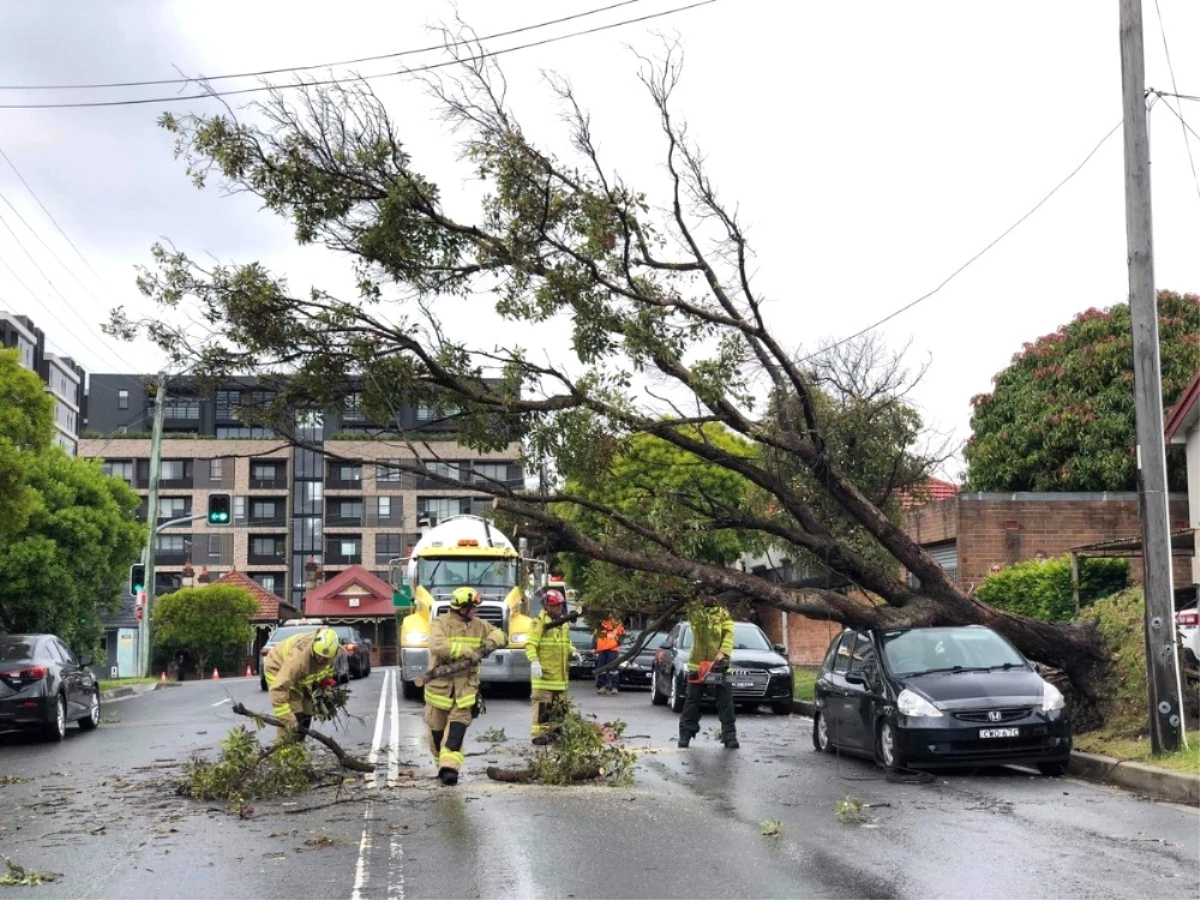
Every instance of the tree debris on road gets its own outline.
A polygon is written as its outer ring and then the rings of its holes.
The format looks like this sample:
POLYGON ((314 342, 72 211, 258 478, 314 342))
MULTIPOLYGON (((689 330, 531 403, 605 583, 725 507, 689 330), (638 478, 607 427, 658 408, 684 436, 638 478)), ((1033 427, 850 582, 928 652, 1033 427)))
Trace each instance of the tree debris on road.
MULTIPOLYGON (((344 767, 358 772, 371 773, 375 772, 375 767, 369 763, 363 761, 349 755, 331 738, 312 729, 297 727, 295 732, 300 736, 311 737, 323 744, 337 757, 340 764, 344 767)), ((232 712, 251 718, 263 725, 271 725, 281 728, 287 728, 287 724, 276 717, 268 714, 253 712, 239 702, 233 705, 232 712)))

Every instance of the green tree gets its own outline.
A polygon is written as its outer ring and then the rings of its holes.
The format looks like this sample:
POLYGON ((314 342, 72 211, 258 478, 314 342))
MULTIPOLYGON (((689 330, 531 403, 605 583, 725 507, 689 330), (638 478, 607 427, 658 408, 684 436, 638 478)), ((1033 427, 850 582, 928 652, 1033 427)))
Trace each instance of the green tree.
POLYGON ((257 610, 257 603, 251 594, 243 588, 232 585, 212 585, 198 588, 185 588, 159 598, 156 602, 153 617, 153 628, 156 652, 170 655, 182 649, 194 659, 200 672, 206 671, 209 662, 237 665, 252 641, 254 633, 250 622, 257 610))
MULTIPOLYGON (((1128 304, 1120 303, 1105 310, 1089 309, 1055 332, 1026 345, 996 378, 994 391, 973 397, 972 435, 966 447, 967 480, 972 491, 1133 491, 1137 485, 1131 318, 1128 304)), ((1158 308, 1163 404, 1169 413, 1200 366, 1200 295, 1159 291, 1158 308)), ((1181 448, 1169 448, 1169 483, 1172 490, 1187 490, 1181 448)))
POLYGON ((34 456, 50 447, 53 435, 53 401, 43 388, 43 384, 36 374, 20 365, 18 351, 0 348, 0 545, 8 537, 21 531, 37 507, 38 495, 28 482, 27 464, 34 456))
POLYGON ((34 510, 22 531, 0 542, 0 625, 9 632, 51 632, 79 648, 94 646, 102 633, 101 615, 114 609, 124 589, 129 565, 136 559, 145 539, 145 526, 135 519, 140 500, 124 481, 102 474, 99 461, 68 457, 58 447, 48 447, 37 453, 26 454, 23 463, 27 486, 37 497, 34 510))
MULTIPOLYGON (((653 199, 603 163, 586 113, 566 80, 548 79, 568 123, 564 157, 533 143, 508 104, 494 65, 468 45, 456 75, 427 82, 448 123, 458 130, 481 206, 472 214, 468 200, 449 206, 404 145, 405 116, 394 118, 362 84, 311 85, 276 95, 240 121, 234 113, 162 118, 194 182, 254 194, 268 209, 290 220, 300 244, 320 243, 352 259, 357 293, 341 297, 315 287, 294 292, 283 277, 254 262, 201 266, 181 251, 159 246, 138 284, 160 307, 154 318, 134 322, 117 309, 108 329, 127 338, 144 331, 175 361, 210 379, 251 371, 263 378, 288 374, 275 400, 277 410, 339 407, 358 382, 368 417, 399 431, 398 405, 431 407, 440 419, 438 434, 484 450, 506 445, 515 432, 525 436, 527 464, 556 474, 544 492, 482 482, 502 512, 546 547, 846 624, 875 627, 977 622, 995 627, 1035 659, 1065 667, 1082 687, 1102 651, 1083 628, 1043 623, 994 609, 967 597, 916 541, 903 532, 860 477, 844 468, 814 374, 797 359, 799 334, 772 322, 777 310, 756 288, 754 252, 733 206, 722 200, 705 169, 703 154, 674 114, 672 98, 680 77, 680 58, 672 46, 658 63, 643 60, 640 74, 659 126, 665 191, 653 199), (656 439, 749 482, 764 498, 721 520, 723 530, 753 532, 816 558, 832 573, 880 599, 870 606, 821 584, 781 585, 693 553, 715 545, 660 533, 662 504, 638 504, 627 510, 567 493, 565 485, 600 470, 636 434, 656 439), (548 353, 495 344, 486 316, 519 324, 529 333, 551 322, 567 336, 548 353), (753 454, 732 453, 694 428, 716 426, 755 446, 753 454), (607 536, 595 538, 562 511, 565 505, 606 518, 607 536), (866 553, 843 533, 847 521, 873 543, 866 553), (194 317, 201 315, 213 332, 196 339, 194 317), (901 565, 920 580, 917 589, 900 576, 901 565), (796 485, 802 469, 811 491, 796 485)), ((437 450, 414 436, 417 458, 398 467, 453 486, 457 481, 427 465, 437 450)), ((305 446, 292 413, 273 424, 305 446)), ((788 297, 791 321, 803 321, 803 297, 788 297)))

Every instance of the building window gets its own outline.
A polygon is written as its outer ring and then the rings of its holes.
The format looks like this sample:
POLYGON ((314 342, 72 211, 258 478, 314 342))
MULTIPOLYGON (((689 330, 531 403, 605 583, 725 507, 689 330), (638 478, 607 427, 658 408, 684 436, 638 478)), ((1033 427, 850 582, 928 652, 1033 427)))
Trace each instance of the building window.
POLYGON ((361 551, 361 539, 349 539, 339 541, 338 545, 342 556, 346 558, 354 557, 359 555, 361 551))
POLYGON ((251 554, 257 557, 282 557, 285 553, 285 539, 280 537, 253 537, 251 540, 251 554))
POLYGON ((282 505, 273 500, 256 500, 252 503, 251 510, 251 518, 256 520, 282 518, 283 514, 282 505))
POLYGON ((163 406, 163 414, 165 419, 188 420, 198 420, 200 416, 200 401, 196 398, 173 398, 166 401, 163 406))
POLYGON ((380 520, 390 519, 391 515, 391 504, 392 498, 388 497, 377 497, 378 509, 378 516, 380 520))
POLYGON ((159 508, 158 517, 161 519, 173 519, 182 517, 190 514, 190 506, 188 498, 159 498, 159 508))
POLYGON ((417 502, 418 506, 418 518, 432 517, 441 520, 456 515, 470 512, 471 506, 471 498, 463 498, 419 497, 417 502))
POLYGON ((375 538, 375 549, 376 563, 385 562, 400 556, 403 536, 399 534, 377 534, 375 538))
POLYGON ((455 481, 460 480, 460 468, 458 463, 452 462, 435 461, 424 464, 431 474, 438 477, 455 481))
POLYGON ((235 522, 241 523, 246 521, 246 496, 234 496, 234 514, 235 522))
POLYGON ((210 559, 219 559, 222 554, 222 535, 207 535, 208 543, 207 551, 210 559))
POLYGON ((348 422, 359 421, 364 421, 366 417, 363 411, 361 394, 358 392, 347 394, 343 402, 343 420, 348 422))
POLYGON ((376 466, 376 481, 381 483, 385 482, 390 483, 398 483, 401 479, 401 471, 398 467, 400 459, 384 459, 379 461, 376 466))
POLYGON ((223 479, 224 459, 213 459, 209 461, 210 481, 220 481, 223 479))
POLYGON ((362 479, 362 466, 353 464, 343 464, 336 467, 337 480, 344 482, 360 482, 362 479))
POLYGON ((182 460, 162 460, 160 463, 160 479, 165 480, 183 480, 186 476, 185 472, 186 466, 186 461, 182 460))
POLYGON ((215 436, 219 439, 231 439, 244 438, 263 439, 276 437, 276 433, 273 429, 256 426, 252 427, 244 426, 217 426, 215 436))
POLYGON ((507 480, 507 464, 503 462, 497 463, 491 463, 475 462, 473 466, 474 481, 486 483, 498 482, 503 485, 507 480))
POLYGON ((159 553, 184 554, 187 551, 189 542, 188 538, 182 535, 159 534, 156 539, 156 548, 159 553))
POLYGON ((439 416, 432 407, 424 405, 418 405, 416 409, 416 421, 419 423, 426 423, 443 419, 447 419, 460 414, 460 409, 456 406, 448 406, 439 416))
POLYGON ((222 390, 216 392, 215 403, 215 414, 218 419, 236 419, 236 410, 240 402, 240 392, 235 390, 222 390))
POLYGON ((272 593, 277 593, 277 587, 282 587, 278 583, 277 576, 273 574, 255 574, 250 577, 263 588, 272 593))
POLYGON ((123 410, 127 410, 129 407, 129 391, 123 389, 118 391, 118 409, 123 410))
POLYGON ((361 521, 363 513, 363 504, 361 500, 354 500, 352 501, 340 501, 338 504, 338 518, 342 520, 352 520, 356 522, 361 521))
POLYGON ((134 479, 134 463, 131 461, 104 461, 102 468, 102 472, 106 475, 121 478, 132 486, 134 479))

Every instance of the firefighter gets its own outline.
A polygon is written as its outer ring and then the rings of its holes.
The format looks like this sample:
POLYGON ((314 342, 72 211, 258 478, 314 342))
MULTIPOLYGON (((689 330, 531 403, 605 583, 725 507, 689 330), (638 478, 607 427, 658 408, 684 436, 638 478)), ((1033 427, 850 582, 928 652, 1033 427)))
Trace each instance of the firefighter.
POLYGON ((315 684, 332 681, 336 682, 333 662, 339 649, 339 638, 330 627, 295 635, 275 644, 264 663, 264 677, 269 689, 273 714, 285 722, 289 728, 278 730, 280 739, 293 735, 297 726, 307 729, 311 724, 313 712, 311 689, 315 684))
POLYGON ((561 618, 565 611, 565 597, 558 590, 548 590, 542 598, 543 608, 533 623, 526 643, 526 655, 530 662, 532 682, 532 742, 537 745, 549 744, 552 738, 551 710, 555 699, 563 696, 568 688, 569 667, 573 648, 570 639, 570 623, 549 627, 552 620, 561 618))
MULTIPOLYGON (((699 731, 700 705, 704 690, 700 673, 701 665, 705 663, 718 670, 727 668, 733 649, 733 622, 727 610, 711 599, 692 604, 687 618, 693 634, 693 641, 687 664, 688 673, 684 708, 681 716, 678 746, 686 749, 699 731)), ((726 680, 715 686, 716 698, 721 729, 720 739, 727 749, 739 749, 731 685, 726 680)))
MULTIPOLYGON (((473 717, 473 710, 477 703, 479 686, 479 669, 476 665, 464 671, 431 679, 425 686, 425 721, 430 730, 431 749, 439 768, 438 777, 445 785, 455 785, 464 759, 462 748, 466 730, 473 717)), ((503 631, 474 616, 481 597, 476 589, 464 586, 453 590, 449 611, 435 618, 431 625, 429 643, 432 667, 465 660, 479 661, 485 651, 489 653, 506 642, 503 631)))

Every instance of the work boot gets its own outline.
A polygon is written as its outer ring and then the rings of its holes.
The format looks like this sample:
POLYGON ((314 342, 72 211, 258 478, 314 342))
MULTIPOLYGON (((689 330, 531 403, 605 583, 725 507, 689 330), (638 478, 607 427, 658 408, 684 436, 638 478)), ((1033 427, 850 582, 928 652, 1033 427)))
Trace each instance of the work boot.
POLYGON ((689 735, 680 735, 678 742, 678 747, 682 749, 686 749, 690 746, 691 736, 689 735))
POLYGON ((532 744, 539 746, 547 745, 553 743, 553 737, 549 734, 542 734, 532 739, 532 744))
POLYGON ((458 772, 450 768, 440 768, 438 775, 439 779, 444 785, 451 786, 457 785, 458 781, 458 772))
POLYGON ((735 750, 740 748, 740 745, 736 736, 732 736, 724 739, 724 745, 726 749, 735 750))

